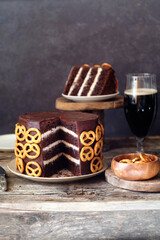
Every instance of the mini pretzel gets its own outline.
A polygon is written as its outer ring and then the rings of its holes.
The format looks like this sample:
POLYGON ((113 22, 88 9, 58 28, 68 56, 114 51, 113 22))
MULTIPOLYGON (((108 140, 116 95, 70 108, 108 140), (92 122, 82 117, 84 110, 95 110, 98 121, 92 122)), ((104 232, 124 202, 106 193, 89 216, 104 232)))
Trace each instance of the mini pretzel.
POLYGON ((92 147, 88 146, 84 146, 81 150, 80 155, 80 159, 84 162, 88 161, 86 160, 90 161, 94 156, 94 152, 92 147))
POLYGON ((132 164, 133 163, 132 160, 128 159, 123 159, 118 162, 123 163, 132 164))
POLYGON ((102 67, 99 65, 94 65, 94 67, 102 67))
POLYGON ((24 164, 22 159, 18 157, 17 156, 15 164, 17 170, 18 169, 22 174, 24 171, 24 164))
POLYGON ((32 144, 26 143, 24 146, 26 158, 27 157, 31 159, 36 159, 40 154, 40 147, 36 144, 32 144), (35 153, 35 155, 31 155, 31 153, 35 153))
POLYGON ((91 67, 87 64, 82 65, 84 66, 91 67))
POLYGON ((116 82, 116 86, 117 92, 119 90, 118 81, 117 77, 116 79, 115 77, 116 82))
POLYGON ((103 139, 102 138, 95 144, 94 151, 95 155, 97 156, 102 152, 103 144, 103 139))
POLYGON ((16 142, 15 149, 15 153, 16 157, 19 157, 23 159, 25 158, 25 151, 24 147, 22 143, 17 143, 17 140, 16 142))
POLYGON ((152 160, 149 156, 143 153, 140 153, 139 155, 142 161, 143 160, 145 162, 151 162, 152 160))
POLYGON ((26 133, 26 142, 29 143, 39 143, 41 140, 41 135, 40 131, 36 128, 29 128, 26 133), (31 135, 30 132, 37 132, 33 135, 31 135))
POLYGON ((101 126, 102 134, 103 136, 104 134, 104 128, 100 121, 98 121, 99 125, 101 126))
POLYGON ((134 163, 141 160, 140 159, 139 157, 135 157, 137 158, 132 159, 133 164, 134 163))
POLYGON ((103 157, 103 152, 101 152, 100 154, 100 158, 102 161, 103 157))
POLYGON ((96 131, 96 141, 99 141, 100 137, 101 139, 102 134, 102 130, 100 126, 98 125, 97 124, 96 131))
POLYGON ((142 160, 138 160, 133 163, 135 164, 142 163, 146 163, 146 161, 142 160))
POLYGON ((25 168, 27 175, 37 177, 41 176, 42 171, 40 166, 37 162, 31 161, 32 162, 28 162, 26 165, 26 168, 25 168), (32 168, 32 166, 31 165, 37 166, 35 167, 37 168, 32 168))
POLYGON ((86 146, 90 146, 95 140, 95 134, 92 130, 88 132, 85 131, 81 133, 80 138, 81 143, 86 146))
POLYGON ((112 66, 111 65, 107 63, 104 63, 103 62, 102 67, 108 67, 112 68, 112 66))
POLYGON ((25 139, 26 130, 25 126, 21 125, 20 127, 19 123, 17 123, 15 129, 15 133, 17 140, 22 141, 26 140, 25 139))
POLYGON ((91 161, 90 168, 91 172, 95 173, 95 172, 99 171, 102 167, 103 166, 102 161, 100 158, 101 157, 97 157, 93 158, 93 160, 91 161))

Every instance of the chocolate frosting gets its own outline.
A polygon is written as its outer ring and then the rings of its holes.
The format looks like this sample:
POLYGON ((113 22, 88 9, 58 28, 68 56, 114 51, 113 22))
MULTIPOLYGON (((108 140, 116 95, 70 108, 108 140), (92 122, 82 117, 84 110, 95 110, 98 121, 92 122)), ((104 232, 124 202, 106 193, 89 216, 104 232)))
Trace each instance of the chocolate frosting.
POLYGON ((19 118, 19 124, 22 121, 27 121, 35 123, 36 122, 40 122, 44 120, 54 119, 58 117, 60 117, 67 120, 80 121, 93 120, 97 119, 97 115, 95 114, 79 112, 75 112, 61 111, 48 111, 46 112, 35 112, 22 114, 19 118))
MULTIPOLYGON (((62 125, 64 124, 69 126, 71 124, 76 126, 75 130, 78 135, 80 135, 83 131, 87 131, 91 130, 95 131, 96 127, 98 123, 98 116, 95 114, 78 112, 54 111, 51 111, 47 112, 38 112, 26 113, 20 116, 19 117, 19 124, 25 126, 27 130, 30 128, 35 128, 39 129, 42 134, 44 132, 51 128, 61 124, 62 125)), ((39 145, 41 149, 41 153, 38 158, 33 161, 35 161, 39 163, 42 168, 42 176, 45 176, 46 174, 44 171, 43 157, 42 150, 44 146, 42 146, 42 142, 40 142, 39 145)), ((79 174, 85 174, 90 172, 89 170, 88 163, 85 163, 81 162, 81 173, 79 174)), ((82 147, 82 145, 80 142, 80 138, 78 143, 80 151, 82 147)), ((26 158, 25 157, 24 161, 25 165, 30 159, 26 158)))

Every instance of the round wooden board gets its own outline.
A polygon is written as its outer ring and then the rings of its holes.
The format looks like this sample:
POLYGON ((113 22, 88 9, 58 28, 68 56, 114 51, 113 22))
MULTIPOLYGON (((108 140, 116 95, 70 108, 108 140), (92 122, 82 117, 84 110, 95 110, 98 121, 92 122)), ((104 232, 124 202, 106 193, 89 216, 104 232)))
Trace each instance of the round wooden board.
POLYGON ((124 103, 124 97, 119 95, 115 97, 115 98, 104 101, 98 102, 74 102, 63 97, 60 97, 56 99, 55 107, 60 110, 77 111, 94 110, 95 110, 114 109, 123 107, 124 103))
POLYGON ((114 186, 125 189, 134 191, 145 192, 160 192, 160 175, 158 175, 155 177, 151 179, 142 181, 129 181, 118 178, 112 171, 111 168, 108 168, 105 172, 105 177, 106 181, 114 186))

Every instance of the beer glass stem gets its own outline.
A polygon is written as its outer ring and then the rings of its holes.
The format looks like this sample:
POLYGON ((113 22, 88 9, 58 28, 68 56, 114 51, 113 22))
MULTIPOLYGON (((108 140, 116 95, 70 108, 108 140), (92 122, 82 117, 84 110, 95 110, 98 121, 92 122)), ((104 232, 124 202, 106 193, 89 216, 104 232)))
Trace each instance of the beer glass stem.
POLYGON ((140 152, 144 152, 143 146, 144 138, 140 138, 136 137, 137 153, 138 152, 139 153, 140 152))

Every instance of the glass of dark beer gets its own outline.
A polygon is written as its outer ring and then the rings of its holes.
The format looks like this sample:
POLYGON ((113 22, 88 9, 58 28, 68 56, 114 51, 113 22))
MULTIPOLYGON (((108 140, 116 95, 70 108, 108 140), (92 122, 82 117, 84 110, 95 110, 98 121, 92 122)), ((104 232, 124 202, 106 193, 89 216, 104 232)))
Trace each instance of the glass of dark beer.
POLYGON ((136 137, 137 152, 143 152, 143 145, 144 139, 147 134, 152 123, 156 116, 157 110, 157 90, 156 77, 154 74, 144 73, 140 73, 138 74, 127 74, 126 87, 124 93, 124 107, 125 115, 129 125, 132 132, 136 137))

